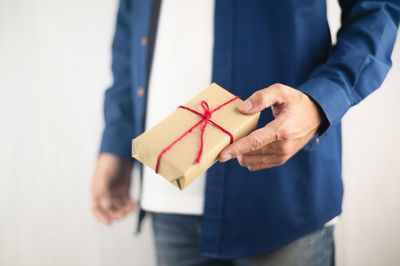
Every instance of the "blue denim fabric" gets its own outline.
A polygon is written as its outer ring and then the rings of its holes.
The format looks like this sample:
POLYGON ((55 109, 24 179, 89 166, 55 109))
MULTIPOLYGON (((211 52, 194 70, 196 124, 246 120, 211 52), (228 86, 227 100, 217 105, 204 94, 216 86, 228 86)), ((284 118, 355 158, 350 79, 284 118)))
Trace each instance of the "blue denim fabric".
POLYGON ((164 266, 223 266, 227 265, 236 266, 331 266, 335 265, 334 258, 334 251, 333 226, 323 227, 284 246, 270 252, 253 257, 230 260, 226 260, 203 257, 199 255, 199 239, 201 231, 201 216, 153 213, 153 226, 157 257, 157 266, 164 266))

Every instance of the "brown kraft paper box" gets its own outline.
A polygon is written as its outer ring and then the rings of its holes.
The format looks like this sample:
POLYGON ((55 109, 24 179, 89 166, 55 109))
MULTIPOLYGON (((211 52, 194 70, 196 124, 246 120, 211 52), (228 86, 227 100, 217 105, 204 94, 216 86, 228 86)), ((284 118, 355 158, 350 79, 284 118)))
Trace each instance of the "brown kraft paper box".
MULTIPOLYGON (((203 143, 203 149, 199 164, 195 162, 198 155, 201 144, 201 129, 204 124, 204 121, 177 142, 159 158, 158 173, 178 188, 182 190, 188 186, 192 181, 209 168, 216 162, 219 154, 222 150, 230 144, 230 136, 212 123, 208 122, 204 130, 203 143)), ((136 138, 132 140, 132 157, 155 170, 158 156, 167 147, 202 119, 200 115, 182 108, 178 108, 156 125, 136 138)), ((238 98, 220 108, 211 114, 211 120, 232 134, 235 141, 247 135, 256 128, 260 113, 249 115, 241 114, 236 107, 243 101, 238 98)), ((204 90, 185 104, 183 106, 193 109, 202 114, 206 113, 201 104, 202 100, 208 103, 209 111, 234 98, 236 96, 214 83, 204 90)))

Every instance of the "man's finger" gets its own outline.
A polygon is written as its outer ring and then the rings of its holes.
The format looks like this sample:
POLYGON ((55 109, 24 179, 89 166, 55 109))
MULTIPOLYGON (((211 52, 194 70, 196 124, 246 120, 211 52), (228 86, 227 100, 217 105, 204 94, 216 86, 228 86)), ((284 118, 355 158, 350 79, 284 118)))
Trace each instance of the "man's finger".
POLYGON ((246 114, 251 114, 259 112, 271 106, 276 103, 281 101, 281 100, 278 94, 279 90, 278 89, 279 85, 276 84, 261 90, 259 90, 254 93, 247 99, 238 106, 238 110, 246 114))
POLYGON ((111 202, 111 207, 112 208, 108 209, 108 213, 113 220, 117 220, 122 219, 125 215, 126 214, 123 208, 123 204, 119 197, 112 197, 111 202))
POLYGON ((112 198, 108 195, 104 195, 106 196, 101 197, 99 201, 100 208, 102 209, 103 213, 104 213, 111 219, 121 219, 124 215, 124 214, 120 209, 117 202, 112 198))
POLYGON ((289 153, 291 148, 291 141, 285 140, 278 140, 262 147, 261 149, 256 151, 247 153, 246 155, 254 155, 261 154, 268 155, 266 154, 275 155, 285 155, 289 153))
POLYGON ((245 154, 237 157, 238 162, 241 166, 246 167, 250 165, 263 164, 267 164, 276 162, 284 158, 284 156, 276 154, 259 154, 255 155, 251 154, 245 154))
POLYGON ((272 142, 279 140, 279 134, 277 130, 277 125, 279 122, 276 118, 264 127, 254 131, 247 136, 233 143, 227 147, 220 153, 219 158, 220 162, 224 162, 237 157, 242 154, 253 152, 260 149, 264 146, 272 142))
POLYGON ((93 201, 92 212, 98 220, 104 224, 108 225, 111 224, 111 219, 108 214, 101 209, 100 205, 99 205, 97 200, 95 200, 93 201))
POLYGON ((120 207, 125 214, 127 214, 131 212, 135 209, 136 205, 136 202, 131 199, 130 198, 125 196, 121 196, 119 199, 121 205, 120 207))
POLYGON ((125 212, 128 213, 132 212, 136 207, 137 204, 138 203, 130 199, 126 202, 124 209, 125 212))
POLYGON ((98 220, 102 223, 106 225, 110 225, 111 223, 111 218, 99 208, 93 210, 93 213, 98 220))
POLYGON ((251 165, 247 166, 247 169, 250 171, 257 171, 269 168, 277 167, 281 165, 282 165, 281 161, 277 161, 275 162, 271 162, 266 164, 264 163, 251 165))
POLYGON ((111 210, 112 206, 112 201, 110 196, 108 194, 107 196, 103 196, 99 198, 99 204, 102 209, 108 212, 109 211, 111 210))

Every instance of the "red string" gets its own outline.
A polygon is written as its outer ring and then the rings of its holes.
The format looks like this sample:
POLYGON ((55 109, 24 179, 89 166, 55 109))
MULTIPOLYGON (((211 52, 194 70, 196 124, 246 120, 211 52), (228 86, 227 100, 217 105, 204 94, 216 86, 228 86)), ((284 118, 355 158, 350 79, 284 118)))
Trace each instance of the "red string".
POLYGON ((205 129, 209 121, 211 123, 225 133, 230 136, 230 141, 232 144, 234 139, 232 134, 221 126, 211 120, 212 114, 226 105, 234 101, 240 97, 236 96, 235 97, 224 103, 218 106, 210 111, 209 107, 206 101, 201 101, 201 106, 205 113, 201 113, 188 107, 184 106, 177 106, 180 108, 188 110, 202 117, 202 119, 194 125, 188 130, 186 131, 169 145, 161 151, 157 158, 157 160, 155 168, 155 172, 158 173, 160 160, 163 155, 174 145, 204 121, 204 123, 201 129, 200 142, 200 146, 197 157, 195 161, 196 164, 200 162, 201 156, 203 151, 204 141, 203 142, 205 129))

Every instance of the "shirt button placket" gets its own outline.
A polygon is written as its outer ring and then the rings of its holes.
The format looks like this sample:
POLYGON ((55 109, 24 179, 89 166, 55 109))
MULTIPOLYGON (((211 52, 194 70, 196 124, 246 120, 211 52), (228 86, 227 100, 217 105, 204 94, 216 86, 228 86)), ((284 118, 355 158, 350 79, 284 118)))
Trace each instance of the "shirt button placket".
MULTIPOLYGON (((145 93, 144 87, 140 86, 141 87, 138 87, 136 92, 138 97, 143 97, 145 93)), ((141 38, 140 42, 142 47, 146 47, 148 42, 147 37, 145 36, 141 38)))

